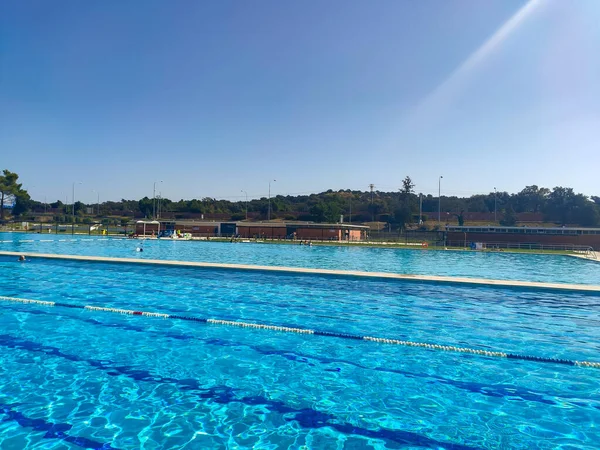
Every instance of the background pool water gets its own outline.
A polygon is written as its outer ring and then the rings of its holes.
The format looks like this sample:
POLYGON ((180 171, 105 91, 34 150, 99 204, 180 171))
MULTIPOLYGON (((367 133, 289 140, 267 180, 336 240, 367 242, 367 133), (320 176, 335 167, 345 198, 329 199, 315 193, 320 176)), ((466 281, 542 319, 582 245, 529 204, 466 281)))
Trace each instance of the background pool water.
MULTIPOLYGON (((600 412, 599 370, 457 354, 322 337, 233 328, 142 317, 0 302, 0 448, 232 448, 433 448, 437 449, 510 448, 598 448, 600 412)), ((0 295, 286 325, 290 325, 564 358, 598 360, 600 345, 600 297, 574 294, 322 277, 89 263, 36 260, 22 264, 0 257, 0 295)))
POLYGON ((144 241, 125 239, 14 233, 0 233, 0 251, 30 252, 174 260, 316 268, 449 276, 458 276, 493 279, 590 284, 600 284, 600 264, 564 255, 551 255, 450 251, 438 251, 363 247, 282 245, 259 243, 234 243, 195 241, 149 240, 144 241), (145 249, 143 253, 135 251, 140 245, 145 249))

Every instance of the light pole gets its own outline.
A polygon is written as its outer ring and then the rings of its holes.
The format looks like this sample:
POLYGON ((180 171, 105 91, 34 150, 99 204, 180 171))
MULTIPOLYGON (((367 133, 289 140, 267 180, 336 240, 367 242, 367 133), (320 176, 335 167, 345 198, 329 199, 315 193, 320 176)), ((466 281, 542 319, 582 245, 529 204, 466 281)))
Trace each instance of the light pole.
POLYGON ((154 181, 153 188, 153 220, 157 219, 156 218, 156 184, 158 183, 162 183, 163 181, 161 180, 159 181, 154 181))
POLYGON ((73 218, 72 227, 72 235, 74 234, 75 220, 75 184, 82 184, 82 182, 73 182, 72 187, 72 199, 73 203, 72 214, 73 218))
POLYGON ((419 196, 419 225, 422 225, 422 193, 420 193, 419 196))
POLYGON ((495 186, 494 188, 494 225, 496 225, 497 221, 497 190, 495 186))
POLYGON ((269 180, 269 185, 268 204, 268 221, 270 221, 271 217, 271 182, 276 182, 275 178, 274 180, 269 180))
POLYGON ((93 190, 91 191, 97 193, 97 214, 99 217, 99 192, 95 190, 93 190))
POLYGON ((441 180, 443 177, 444 176, 439 176, 438 193, 439 204, 438 205, 438 224, 441 224, 441 180))
POLYGON ((160 190, 158 195, 157 202, 157 217, 159 220, 161 216, 162 200, 162 193, 160 190))
POLYGON ((245 205, 245 219, 248 220, 248 195, 246 191, 245 190, 241 190, 241 192, 245 193, 246 200, 245 205))

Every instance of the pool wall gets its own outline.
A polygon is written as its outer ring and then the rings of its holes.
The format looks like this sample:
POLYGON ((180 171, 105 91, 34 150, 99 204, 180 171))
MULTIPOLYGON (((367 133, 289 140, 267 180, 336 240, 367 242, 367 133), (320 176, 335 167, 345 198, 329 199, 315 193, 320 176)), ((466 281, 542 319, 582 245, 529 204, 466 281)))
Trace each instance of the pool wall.
POLYGON ((216 270, 240 270, 244 271, 289 273, 296 274, 364 278, 368 279, 405 281, 461 285, 492 286, 510 288, 562 291, 585 293, 600 295, 600 286, 592 285, 506 280, 496 280, 475 278, 426 275, 417 275, 339 270, 256 265, 183 261, 142 259, 72 255, 8 252, 0 252, 0 256, 13 257, 17 261, 20 256, 31 259, 48 259, 106 263, 173 266, 178 267, 192 267, 216 270))

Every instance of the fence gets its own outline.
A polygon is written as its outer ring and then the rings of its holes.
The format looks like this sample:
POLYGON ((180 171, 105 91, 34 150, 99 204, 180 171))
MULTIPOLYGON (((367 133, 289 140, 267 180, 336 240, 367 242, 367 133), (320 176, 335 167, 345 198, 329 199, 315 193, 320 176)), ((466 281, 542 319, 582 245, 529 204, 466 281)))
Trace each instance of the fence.
POLYGON ((0 227, 0 231, 16 231, 28 233, 43 234, 65 234, 72 235, 76 234, 99 235, 126 235, 135 231, 135 224, 121 225, 76 224, 52 223, 40 223, 12 222, 0 227))
POLYGON ((419 243, 426 242, 432 245, 438 245, 443 246, 445 241, 445 233, 442 231, 405 231, 401 232, 371 231, 369 234, 368 241, 377 242, 393 242, 409 244, 410 243, 419 243))
MULTIPOLYGON (((503 249, 517 249, 530 250, 553 251, 566 251, 577 252, 594 257, 595 259, 596 255, 592 247, 572 244, 553 244, 531 243, 503 242, 481 242, 486 250, 503 249)), ((446 242, 446 246, 453 247, 468 248, 473 242, 466 240, 452 240, 446 242)))

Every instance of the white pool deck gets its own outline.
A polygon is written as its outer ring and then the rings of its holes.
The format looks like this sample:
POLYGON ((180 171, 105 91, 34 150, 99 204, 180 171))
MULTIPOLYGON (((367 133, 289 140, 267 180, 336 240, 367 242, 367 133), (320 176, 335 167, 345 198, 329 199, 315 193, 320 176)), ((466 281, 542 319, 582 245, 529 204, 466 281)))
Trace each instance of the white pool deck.
POLYGON ((600 260, 597 254, 595 252, 592 254, 580 254, 578 253, 568 254, 565 256, 569 256, 577 258, 600 263, 600 260))
POLYGON ((451 284, 456 285, 489 286, 513 288, 522 288, 593 293, 600 293, 600 285, 592 285, 505 280, 427 275, 419 275, 339 270, 255 265, 182 261, 145 259, 141 258, 123 258, 92 256, 29 253, 0 251, 0 256, 6 256, 15 257, 15 263, 22 254, 27 259, 37 258, 59 260, 93 262, 179 267, 192 267, 210 269, 224 269, 263 272, 297 274, 328 275, 344 277, 354 277, 370 279, 379 279, 451 284))

